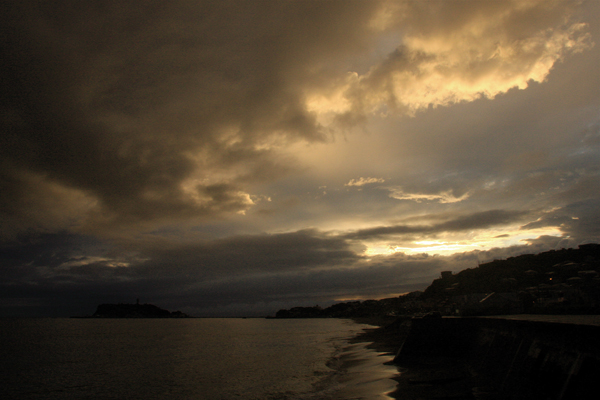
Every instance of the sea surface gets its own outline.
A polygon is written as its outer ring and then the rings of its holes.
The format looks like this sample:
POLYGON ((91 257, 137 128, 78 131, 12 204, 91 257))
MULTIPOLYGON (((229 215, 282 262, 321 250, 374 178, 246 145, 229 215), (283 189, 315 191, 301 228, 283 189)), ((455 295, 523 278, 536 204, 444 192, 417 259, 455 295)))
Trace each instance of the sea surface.
POLYGON ((262 399, 339 399, 390 399, 386 394, 394 390, 396 382, 391 379, 397 372, 395 367, 383 364, 392 358, 367 348, 365 343, 350 344, 348 340, 369 326, 338 319, 292 319, 286 320, 264 319, 0 319, 0 399, 262 399))

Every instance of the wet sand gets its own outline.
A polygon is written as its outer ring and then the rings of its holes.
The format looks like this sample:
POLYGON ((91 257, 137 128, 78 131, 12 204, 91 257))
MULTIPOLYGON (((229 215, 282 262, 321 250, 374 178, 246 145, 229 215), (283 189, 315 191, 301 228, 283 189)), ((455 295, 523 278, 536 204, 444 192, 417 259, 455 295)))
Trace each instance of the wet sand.
MULTIPOLYGON (((409 328, 409 324, 403 324, 395 318, 387 317, 376 317, 374 318, 354 318, 355 322, 372 326, 372 328, 366 330, 351 340, 354 345, 364 346, 365 349, 377 354, 375 361, 380 363, 382 368, 386 368, 387 374, 385 384, 380 387, 373 385, 366 385, 362 387, 356 387, 357 391, 356 398, 389 399, 399 399, 397 388, 402 376, 401 370, 393 362, 394 358, 398 352, 408 332, 409 328), (359 397, 359 395, 366 396, 368 392, 373 397, 359 397), (380 397, 376 397, 377 392, 380 397)), ((367 368, 368 364, 360 367, 362 369, 367 368)))
POLYGON ((397 382, 394 378, 398 376, 398 370, 396 366, 387 364, 393 360, 393 356, 382 353, 367 347, 369 343, 355 343, 348 346, 337 356, 338 367, 342 374, 337 378, 338 389, 331 398, 336 399, 386 400, 394 399, 388 394, 396 390, 397 382))
POLYGON ((397 320, 393 318, 381 318, 379 319, 357 319, 356 322, 373 325, 374 329, 369 329, 352 340, 356 343, 361 343, 369 349, 376 351, 388 358, 388 362, 396 371, 393 377, 394 387, 392 391, 379 398, 404 400, 429 399, 497 399, 497 394, 486 387, 484 382, 479 382, 477 378, 471 374, 466 365, 461 364, 458 360, 440 357, 430 358, 424 358, 410 364, 394 364, 393 361, 409 331, 410 325, 408 321, 397 320))

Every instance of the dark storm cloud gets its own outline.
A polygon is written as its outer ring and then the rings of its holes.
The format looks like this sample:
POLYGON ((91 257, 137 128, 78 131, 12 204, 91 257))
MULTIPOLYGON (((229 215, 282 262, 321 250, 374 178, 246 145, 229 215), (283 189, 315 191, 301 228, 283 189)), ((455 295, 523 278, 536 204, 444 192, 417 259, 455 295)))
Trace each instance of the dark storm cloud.
POLYGON ((438 276, 440 270, 451 268, 445 259, 424 256, 408 257, 402 254, 398 254, 393 257, 372 260, 368 267, 359 264, 349 268, 332 268, 299 272, 295 271, 264 275, 252 275, 224 280, 194 287, 186 295, 190 297, 190 303, 195 309, 219 313, 222 307, 239 308, 239 304, 266 304, 273 314, 278 309, 300 305, 311 306, 317 304, 324 306, 330 305, 336 300, 363 299, 384 296, 392 296, 423 288, 423 283, 438 276))
POLYGON ((171 265, 175 270, 184 270, 197 276, 216 277, 234 273, 239 274, 321 268, 353 262, 360 258, 344 239, 325 235, 315 230, 304 230, 290 233, 266 235, 237 236, 205 243, 162 245, 155 249, 147 249, 144 254, 151 259, 141 266, 145 269, 163 269, 171 265))
POLYGON ((277 150, 295 141, 328 141, 336 128, 320 121, 321 114, 334 113, 337 119, 366 122, 366 114, 387 109, 413 110, 494 95, 516 86, 526 88, 528 80, 543 81, 555 62, 591 46, 584 26, 571 19, 576 2, 459 2, 301 2, 241 1, 147 3, 55 1, 25 1, 3 6, 1 79, 3 88, 0 122, 2 128, 0 177, 7 193, 1 198, 3 210, 11 208, 6 236, 27 228, 67 229, 84 224, 90 230, 148 222, 162 224, 167 221, 211 218, 246 211, 253 205, 251 189, 254 184, 281 178, 296 167, 277 150), (383 33, 399 37, 393 48, 380 48, 383 33), (373 58, 373 47, 387 56, 373 58), (337 93, 343 101, 331 100, 337 93))
POLYGON ((3 249, 0 308, 3 315, 77 315, 92 313, 99 302, 133 302, 136 298, 203 316, 242 315, 271 315, 279 309, 300 305, 328 305, 338 300, 387 296, 423 289, 444 270, 456 271, 476 267, 479 263, 521 254, 539 252, 569 244, 556 237, 541 238, 527 245, 461 253, 445 256, 397 253, 366 258, 343 238, 328 236, 313 229, 285 234, 236 237, 199 244, 151 243, 135 248, 96 241, 88 237, 67 234, 38 236, 18 245, 3 249))
POLYGON ((5 299, 3 314, 41 315, 90 314, 95 308, 94 302, 131 302, 137 297, 204 315, 237 315, 247 307, 257 313, 274 312, 279 308, 313 302, 330 305, 334 300, 385 294, 393 295, 417 289, 449 265, 443 258, 420 255, 412 256, 397 254, 390 257, 375 257, 368 261, 363 257, 349 249, 349 245, 340 239, 327 237, 315 230, 263 237, 240 237, 201 245, 178 246, 169 251, 148 249, 137 251, 134 257, 122 250, 118 252, 109 245, 90 242, 87 238, 64 235, 38 236, 33 243, 25 243, 4 254, 3 263, 10 262, 12 267, 3 270, 1 299, 5 299), (97 256, 82 257, 75 254, 85 247, 95 247, 97 256), (32 257, 29 251, 35 251, 38 256, 32 257), (58 253, 50 250, 59 249, 58 253))
POLYGON ((554 210, 543 215, 537 220, 525 225, 520 229, 534 229, 540 227, 558 227, 563 233, 563 237, 570 238, 577 244, 590 241, 597 241, 600 236, 600 217, 597 210, 600 206, 600 198, 594 198, 575 202, 554 210))
POLYGON ((523 220, 529 212, 521 211, 499 210, 490 210, 483 212, 475 213, 458 217, 446 222, 428 225, 402 225, 379 227, 360 230, 346 234, 345 237, 349 239, 372 239, 395 235, 416 234, 431 234, 478 229, 485 229, 495 226, 508 224, 523 220))
MULTIPOLYGON (((88 237, 70 234, 36 235, 20 243, 13 243, 4 247, 0 259, 2 266, 2 299, 14 299, 14 304, 6 300, 4 315, 19 313, 33 315, 49 313, 41 304, 52 304, 66 312, 78 314, 93 312, 93 301, 130 301, 137 296, 156 301, 170 302, 180 308, 186 306, 215 308, 217 304, 257 302, 262 295, 265 301, 278 301, 279 297, 287 298, 290 287, 297 287, 300 292, 311 292, 310 286, 299 282, 312 275, 312 282, 332 273, 320 272, 329 269, 341 269, 340 265, 350 266, 363 259, 342 239, 328 236, 313 230, 274 235, 242 236, 202 243, 183 244, 170 242, 163 239, 137 247, 98 241, 88 237), (82 296, 86 300, 76 305, 82 296)), ((336 278, 335 288, 344 284, 344 280, 336 278)), ((325 293, 334 294, 328 283, 325 293)), ((318 289, 320 285, 314 284, 312 290, 318 289)))
POLYGON ((278 309, 299 306, 313 306, 317 304, 325 307, 337 301, 346 300, 391 297, 400 294, 426 288, 432 280, 438 278, 441 271, 452 271, 456 272, 469 268, 476 268, 479 264, 498 259, 504 259, 526 253, 532 254, 558 248, 567 243, 554 236, 540 239, 528 245, 511 246, 504 248, 495 248, 485 251, 473 251, 454 254, 450 256, 432 256, 425 254, 408 255, 403 253, 397 253, 387 256, 376 256, 368 260, 360 260, 348 268, 331 268, 320 270, 295 271, 237 277, 193 286, 182 296, 186 298, 185 302, 198 314, 213 315, 240 315, 240 310, 244 310, 249 315, 273 315, 278 309))
POLYGON ((188 280, 218 279, 234 275, 309 270, 344 265, 350 265, 363 258, 344 239, 325 235, 315 230, 306 230, 296 232, 268 235, 236 236, 225 239, 184 244, 162 239, 128 245, 114 242, 102 242, 86 236, 69 234, 55 234, 33 235, 20 243, 12 242, 3 246, 0 260, 3 266, 2 273, 5 278, 26 281, 36 274, 49 281, 67 279, 86 281, 91 280, 143 280, 147 277, 169 276, 183 283, 188 280))
POLYGON ((202 315, 260 314, 297 305, 325 305, 335 299, 389 295, 424 288, 443 270, 460 270, 488 260, 598 240, 599 147, 598 96, 598 3, 571 1, 322 1, 240 1, 102 2, 60 1, 23 1, 0 5, 0 280, 0 315, 56 315, 92 313, 98 303, 145 301, 202 315), (402 254, 372 255, 393 248, 415 249, 415 240, 461 244, 489 249, 443 256, 402 254))
MULTIPOLYGON (((283 175, 289 168, 269 148, 273 139, 321 141, 328 135, 303 105, 303 85, 311 85, 336 70, 333 58, 361 45, 360 29, 376 5, 368 2, 196 2, 180 1, 165 3, 84 2, 24 2, 3 5, 1 80, 3 89, 0 122, 4 131, 0 147, 2 158, 3 210, 9 207, 27 215, 29 208, 53 208, 53 202, 79 203, 74 197, 87 197, 90 209, 80 210, 90 224, 114 225, 173 218, 205 217, 245 211, 249 206, 247 184, 283 175), (32 205, 19 199, 37 189, 31 181, 37 179, 73 193, 59 197, 45 189, 32 205)), ((28 226, 57 224, 57 220, 39 221, 20 221, 28 226)))

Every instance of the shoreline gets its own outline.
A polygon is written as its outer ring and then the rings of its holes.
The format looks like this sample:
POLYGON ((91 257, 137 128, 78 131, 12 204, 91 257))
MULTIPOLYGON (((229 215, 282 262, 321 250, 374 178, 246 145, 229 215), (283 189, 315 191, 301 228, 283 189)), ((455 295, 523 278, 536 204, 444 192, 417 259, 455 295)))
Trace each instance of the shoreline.
POLYGON ((515 399, 534 398, 571 399, 594 398, 589 396, 597 385, 596 379, 600 370, 600 345, 597 340, 600 327, 600 315, 575 316, 509 315, 502 316, 471 318, 430 318, 414 319, 402 318, 388 325, 381 325, 356 336, 353 341, 358 342, 373 341, 368 346, 397 355, 391 359, 399 372, 394 378, 397 383, 396 390, 388 395, 399 400, 436 399, 495 399, 508 398, 515 399))
POLYGON ((368 400, 394 400, 391 396, 397 385, 396 377, 398 373, 396 366, 392 365, 393 356, 382 354, 370 348, 368 342, 348 343, 338 351, 327 365, 335 372, 324 382, 320 382, 326 390, 320 394, 326 394, 328 399, 335 400, 361 399, 368 400))
POLYGON ((356 323, 374 326, 372 328, 368 328, 349 340, 350 345, 358 345, 362 344, 365 348, 376 352, 378 357, 383 357, 387 360, 381 364, 394 369, 388 379, 393 380, 393 384, 388 386, 386 392, 382 391, 379 392, 382 399, 390 399, 405 400, 404 391, 400 386, 404 378, 405 371, 393 361, 408 334, 410 327, 409 319, 405 319, 396 317, 363 317, 361 318, 351 318, 356 323))
POLYGON ((342 318, 359 327, 351 335, 339 338, 339 342, 326 364, 330 371, 321 379, 313 384, 313 390, 297 398, 301 399, 359 400, 394 400, 399 372, 397 366, 392 362, 396 355, 386 343, 394 342, 389 336, 387 341, 381 338, 375 339, 382 332, 381 327, 387 325, 396 318, 386 318, 382 319, 376 318, 342 318))
POLYGON ((454 399, 493 398, 494 393, 487 393, 483 382, 479 382, 471 374, 466 365, 462 364, 459 360, 441 357, 423 358, 417 362, 401 363, 394 361, 411 329, 411 318, 393 317, 375 317, 373 318, 357 318, 352 320, 358 323, 371 325, 375 328, 368 329, 351 339, 349 343, 366 343, 366 348, 374 350, 389 358, 385 363, 396 368, 396 373, 391 377, 395 382, 395 386, 391 392, 387 393, 385 398, 400 400, 414 400, 427 398, 454 399), (481 397, 474 397, 473 388, 480 387, 481 397))

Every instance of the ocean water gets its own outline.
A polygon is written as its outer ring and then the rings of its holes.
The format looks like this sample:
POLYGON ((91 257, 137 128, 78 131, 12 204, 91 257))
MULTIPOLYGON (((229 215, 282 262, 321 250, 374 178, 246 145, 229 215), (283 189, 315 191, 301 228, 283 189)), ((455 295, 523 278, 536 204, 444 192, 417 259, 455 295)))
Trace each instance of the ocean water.
POLYGON ((389 379, 398 372, 393 366, 383 364, 392 358, 366 348, 364 343, 349 344, 348 340, 367 327, 348 320, 327 319, 274 320, 270 319, 1 319, 0 324, 0 399, 245 399, 315 399, 363 399, 368 400, 389 399, 386 393, 393 391, 396 382, 389 379))

